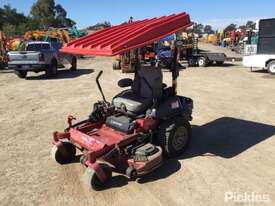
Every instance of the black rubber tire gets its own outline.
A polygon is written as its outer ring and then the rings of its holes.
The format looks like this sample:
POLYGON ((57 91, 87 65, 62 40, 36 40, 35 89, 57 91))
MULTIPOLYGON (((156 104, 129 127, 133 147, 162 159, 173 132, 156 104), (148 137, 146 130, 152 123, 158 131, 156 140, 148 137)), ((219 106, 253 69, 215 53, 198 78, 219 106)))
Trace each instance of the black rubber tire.
POLYGON ((193 67, 196 66, 197 62, 196 63, 196 59, 192 58, 189 58, 188 61, 188 65, 189 67, 193 67))
POLYGON ((56 60, 53 60, 49 66, 47 67, 46 74, 48 77, 53 77, 57 75, 57 70, 58 66, 56 60))
POLYGON ((131 167, 128 167, 126 170, 126 174, 129 178, 133 178, 137 176, 137 172, 135 168, 131 167))
POLYGON ((76 71, 77 69, 77 59, 74 55, 74 57, 72 57, 72 59, 70 71, 76 71))
POLYGON ((27 71, 25 71, 15 70, 15 74, 20 78, 26 78, 27 74, 27 71))
POLYGON ((201 67, 207 67, 208 63, 207 59, 204 57, 199 57, 197 63, 198 61, 198 66, 201 67))
POLYGON ((51 155, 53 159, 54 160, 60 164, 64 164, 72 162, 72 161, 75 157, 76 153, 76 149, 74 145, 69 142, 63 142, 63 150, 61 151, 58 147, 54 145, 51 152, 51 155))
POLYGON ((209 65, 213 65, 214 62, 213 61, 209 61, 208 64, 209 65))
POLYGON ((117 60, 113 62, 113 70, 120 70, 121 68, 121 62, 117 60))
POLYGON ((190 123, 183 117, 179 116, 169 120, 165 121, 159 125, 157 132, 156 130, 155 139, 157 144, 162 147, 165 156, 170 157, 176 157, 182 154, 187 148, 189 144, 192 135, 192 131, 190 123), (180 132, 184 133, 184 136, 178 136, 179 131, 180 132), (175 143, 180 143, 176 146, 175 143), (180 139, 178 138, 181 137, 180 139))
POLYGON ((224 61, 216 61, 216 64, 220 66, 222 66, 224 63, 224 61))
POLYGON ((5 64, 4 63, 0 61, 0 70, 6 69, 5 68, 5 64))
POLYGON ((273 75, 275 75, 275 69, 272 67, 275 67, 275 61, 272 61, 268 63, 267 68, 268 72, 273 75))
POLYGON ((100 181, 96 173, 92 168, 88 167, 86 169, 84 174, 84 178, 86 183, 87 184, 94 189, 97 190, 101 189, 104 186, 111 180, 112 176, 112 172, 111 168, 107 164, 101 163, 100 164, 101 167, 105 173, 107 177, 107 179, 103 182, 100 181))

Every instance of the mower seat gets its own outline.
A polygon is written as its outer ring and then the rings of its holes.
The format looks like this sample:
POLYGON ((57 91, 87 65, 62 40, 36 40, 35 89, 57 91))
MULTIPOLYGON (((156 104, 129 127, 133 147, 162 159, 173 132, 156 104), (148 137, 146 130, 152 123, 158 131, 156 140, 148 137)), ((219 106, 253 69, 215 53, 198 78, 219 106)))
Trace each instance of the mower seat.
POLYGON ((113 100, 113 104, 117 107, 122 109, 131 114, 141 114, 147 110, 152 104, 152 99, 150 98, 143 98, 137 95, 135 95, 131 89, 127 90, 126 90, 117 95, 113 100))
POLYGON ((137 71, 133 83, 132 88, 127 90, 123 91, 113 98, 113 104, 118 108, 132 115, 137 115, 144 114, 147 109, 151 107, 153 103, 153 99, 157 99, 161 98, 162 94, 162 73, 160 69, 152 67, 148 68, 142 68, 137 71))

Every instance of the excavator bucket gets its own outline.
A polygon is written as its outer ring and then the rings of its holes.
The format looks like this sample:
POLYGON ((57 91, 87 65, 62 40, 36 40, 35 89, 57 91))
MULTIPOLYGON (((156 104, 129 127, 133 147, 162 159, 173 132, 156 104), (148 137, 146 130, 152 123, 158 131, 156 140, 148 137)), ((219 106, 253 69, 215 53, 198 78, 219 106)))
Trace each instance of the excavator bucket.
POLYGON ((189 15, 186 13, 182 13, 178 14, 173 14, 169 16, 165 16, 157 18, 148 19, 136 21, 130 23, 126 23, 101 30, 89 35, 83 37, 77 40, 71 42, 65 45, 60 51, 64 53, 68 53, 82 55, 114 56, 115 55, 122 54, 130 50, 143 47, 144 46, 150 44, 163 38, 167 36, 189 27, 192 25, 189 15))

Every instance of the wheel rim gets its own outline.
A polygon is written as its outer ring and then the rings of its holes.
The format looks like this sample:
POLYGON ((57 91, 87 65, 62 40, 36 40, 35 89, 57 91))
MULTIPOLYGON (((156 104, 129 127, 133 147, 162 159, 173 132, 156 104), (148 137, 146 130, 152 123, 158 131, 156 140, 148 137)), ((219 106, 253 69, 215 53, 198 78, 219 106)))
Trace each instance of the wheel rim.
POLYGON ((172 141, 173 148, 177 151, 181 150, 182 149, 183 149, 187 142, 188 136, 188 132, 186 128, 184 127, 179 127, 175 132, 174 137, 172 141))
POLYGON ((271 64, 269 68, 269 70, 271 73, 275 73, 275 63, 273 64, 271 64))
POLYGON ((199 60, 199 64, 200 66, 204 65, 204 60, 200 59, 202 60, 199 60))

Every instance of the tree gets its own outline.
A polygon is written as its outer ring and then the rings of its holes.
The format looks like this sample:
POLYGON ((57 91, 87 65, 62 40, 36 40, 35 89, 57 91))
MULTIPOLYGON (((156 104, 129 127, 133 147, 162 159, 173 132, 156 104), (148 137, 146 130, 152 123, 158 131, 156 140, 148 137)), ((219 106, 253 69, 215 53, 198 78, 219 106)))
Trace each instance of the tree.
POLYGON ((34 21, 35 22, 39 23, 39 25, 45 29, 49 29, 47 28, 52 27, 55 25, 56 18, 55 20, 55 4, 54 0, 37 0, 36 4, 35 2, 31 9, 31 16, 34 21))
POLYGON ((69 18, 67 18, 67 13, 65 9, 59 4, 55 6, 56 18, 56 27, 71 27, 75 25, 76 23, 72 20, 69 18))
POLYGON ((6 35, 10 36, 15 34, 16 32, 16 27, 11 24, 7 23, 4 23, 2 27, 2 29, 6 35))
POLYGON ((239 29, 244 30, 246 29, 246 26, 245 25, 241 25, 240 27, 239 25, 239 29))
POLYGON ((246 24, 245 28, 246 26, 246 29, 250 30, 248 29, 253 29, 251 30, 255 29, 256 25, 256 23, 252 21, 248 21, 246 24))
POLYGON ((233 24, 228 25, 225 29, 225 32, 229 31, 236 30, 237 25, 232 23, 233 24))
POLYGON ((40 29, 42 28, 47 29, 50 27, 71 27, 76 24, 74 21, 67 17, 67 12, 60 4, 56 5, 54 0, 39 0, 33 4, 30 15, 26 16, 22 13, 18 13, 16 9, 13 8, 9 5, 5 5, 1 8, 0 6, 0 30, 2 30, 6 33, 11 36, 16 35, 23 35, 26 31, 40 29))
POLYGON ((214 34, 214 32, 211 25, 206 25, 204 28, 204 33, 210 34, 214 34))
POLYGON ((108 28, 111 27, 111 23, 108 21, 103 21, 105 22, 98 23, 92 26, 90 26, 86 29, 91 30, 96 30, 104 28, 108 28))
POLYGON ((2 30, 9 35, 15 35, 22 34, 26 28, 23 27, 23 25, 27 26, 26 25, 29 19, 24 14, 20 13, 18 13, 16 9, 13 8, 9 5, 4 5, 3 8, 0 8, 0 30, 2 30))
POLYGON ((204 30, 204 28, 203 24, 198 23, 194 23, 193 26, 193 32, 197 34, 202 34, 204 30))

